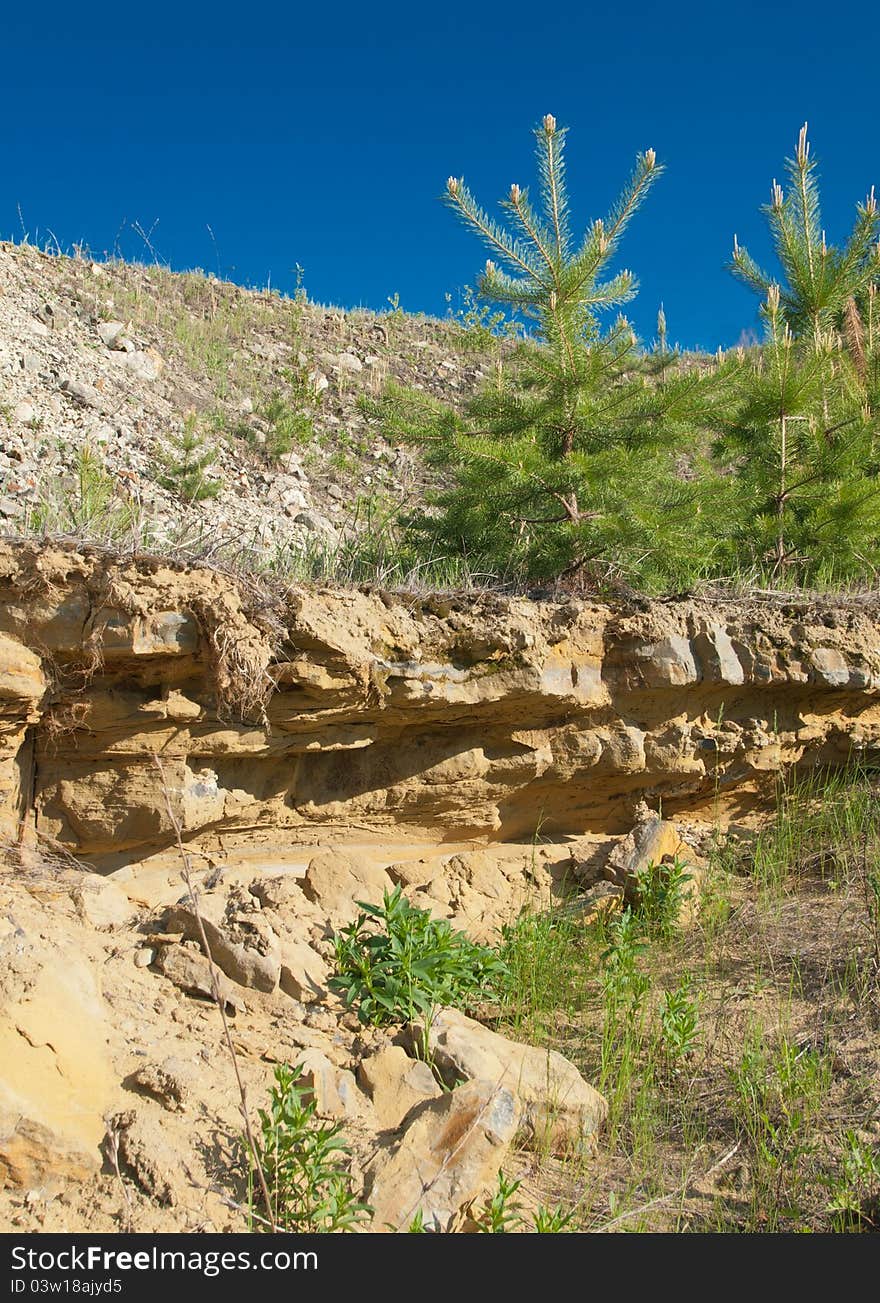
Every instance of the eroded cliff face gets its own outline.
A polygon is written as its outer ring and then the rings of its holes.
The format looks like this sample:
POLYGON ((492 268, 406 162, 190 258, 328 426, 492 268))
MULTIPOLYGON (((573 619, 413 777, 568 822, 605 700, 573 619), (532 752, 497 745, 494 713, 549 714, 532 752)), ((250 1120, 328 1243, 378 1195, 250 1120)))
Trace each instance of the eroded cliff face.
POLYGON ((785 766, 839 765, 880 748, 880 606, 872 600, 820 603, 781 600, 667 601, 620 607, 574 600, 538 603, 493 595, 410 597, 317 588, 271 597, 208 568, 179 568, 159 560, 121 562, 97 553, 8 542, 0 547, 0 819, 8 835, 35 832, 108 869, 171 845, 174 814, 188 839, 232 845, 253 842, 504 839, 544 834, 626 831, 640 801, 667 814, 736 817, 772 795, 775 775, 785 766))

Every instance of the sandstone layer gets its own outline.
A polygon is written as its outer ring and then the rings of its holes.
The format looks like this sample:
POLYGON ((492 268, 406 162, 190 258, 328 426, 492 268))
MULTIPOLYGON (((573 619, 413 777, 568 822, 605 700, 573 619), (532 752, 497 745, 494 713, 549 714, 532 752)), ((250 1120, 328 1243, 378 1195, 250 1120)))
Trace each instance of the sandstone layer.
POLYGON ((837 766, 872 755, 880 743, 880 610, 875 600, 687 599, 615 605, 573 599, 537 602, 492 594, 418 596, 308 588, 275 595, 208 567, 186 567, 147 557, 127 561, 70 545, 0 544, 0 821, 10 837, 37 836, 108 871, 173 845, 176 822, 191 845, 326 843, 500 841, 528 837, 627 831, 640 804, 669 815, 737 818, 772 797, 776 776, 787 767, 837 766))

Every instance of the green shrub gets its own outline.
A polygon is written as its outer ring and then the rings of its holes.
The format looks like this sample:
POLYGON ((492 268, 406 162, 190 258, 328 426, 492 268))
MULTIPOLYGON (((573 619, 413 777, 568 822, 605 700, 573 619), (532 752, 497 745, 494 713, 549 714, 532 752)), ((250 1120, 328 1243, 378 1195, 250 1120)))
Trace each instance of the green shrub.
MULTIPOLYGON (((264 1172, 272 1206, 268 1211, 276 1226, 283 1231, 339 1233, 349 1230, 371 1213, 369 1207, 357 1201, 352 1190, 351 1178, 344 1161, 349 1150, 341 1138, 341 1124, 317 1119, 315 1102, 310 1090, 301 1083, 303 1068, 282 1064, 275 1067, 275 1086, 271 1089, 269 1109, 259 1109, 260 1135, 256 1142, 257 1156, 264 1172)), ((256 1198, 252 1172, 248 1171, 252 1209, 256 1198)))
POLYGON ((270 460, 275 461, 289 453, 295 445, 305 444, 311 440, 314 434, 313 422, 306 413, 300 410, 281 394, 274 393, 260 411, 260 415, 269 427, 262 450, 270 460))
POLYGON ((428 911, 413 906, 397 887, 392 893, 385 892, 382 907, 358 902, 363 911, 353 923, 341 931, 335 939, 336 972, 329 985, 343 996, 348 1008, 356 1007, 360 1021, 376 1025, 428 1016, 436 1005, 465 1006, 477 997, 490 998, 499 992, 508 978, 508 969, 494 950, 474 943, 462 933, 454 931, 447 921, 433 919, 428 911))
POLYGON ((696 1048, 699 1034, 699 997, 694 995, 692 974, 687 974, 676 989, 664 992, 660 1014, 662 1045, 668 1061, 673 1067, 692 1054, 696 1048))
POLYGON ((638 914, 650 936, 663 940, 671 939, 678 927, 686 895, 685 886, 693 880, 684 862, 675 859, 672 863, 650 863, 638 870, 636 877, 636 886, 638 914))

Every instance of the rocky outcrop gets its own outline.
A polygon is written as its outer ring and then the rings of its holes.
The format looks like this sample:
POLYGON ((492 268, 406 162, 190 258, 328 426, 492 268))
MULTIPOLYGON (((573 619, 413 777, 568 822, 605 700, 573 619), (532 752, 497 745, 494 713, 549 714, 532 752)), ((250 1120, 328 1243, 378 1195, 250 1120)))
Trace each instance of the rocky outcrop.
POLYGON ((539 603, 493 595, 418 598, 357 591, 303 590, 275 598, 207 568, 186 568, 151 559, 129 562, 55 546, 8 544, 0 548, 0 806, 8 831, 24 825, 100 866, 114 867, 172 843, 176 819, 188 840, 282 838, 344 842, 389 834, 424 842, 515 837, 599 829, 625 830, 639 801, 667 812, 737 812, 761 799, 783 766, 837 765, 876 749, 880 737, 880 625, 876 602, 666 601, 621 608, 575 600, 539 603))

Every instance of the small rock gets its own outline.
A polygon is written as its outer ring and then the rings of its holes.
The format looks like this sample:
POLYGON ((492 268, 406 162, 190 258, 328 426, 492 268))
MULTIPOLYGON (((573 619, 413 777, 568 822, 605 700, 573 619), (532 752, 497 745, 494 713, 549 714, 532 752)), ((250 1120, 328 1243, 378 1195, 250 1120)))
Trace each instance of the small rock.
POLYGON ((564 909, 565 915, 586 926, 623 908, 624 900, 624 888, 610 882, 603 881, 596 884, 579 896, 565 904, 564 909))
POLYGON ((133 1087, 154 1097, 168 1110, 174 1112, 184 1112, 188 1098, 188 1078, 192 1078, 192 1070, 182 1059, 170 1058, 161 1064, 149 1063, 132 1074, 127 1080, 133 1087))
POLYGON ((27 425, 31 425, 36 417, 36 411, 33 405, 28 402, 20 402, 13 410, 13 419, 17 422, 27 425))
POLYGON ((294 518, 294 523, 311 532, 322 532, 322 523, 319 518, 314 512, 300 511, 294 518))
POLYGON ((360 373, 363 369, 363 365, 358 357, 352 353, 348 352, 342 352, 336 359, 336 365, 339 370, 345 371, 351 373, 360 373))
POLYGON ((97 326, 97 334, 106 347, 112 350, 125 349, 122 341, 124 337, 125 327, 124 323, 117 321, 100 322, 97 326))
POLYGON ((93 408, 98 408, 103 404, 98 391, 91 386, 72 378, 68 377, 62 379, 59 384, 59 388, 64 394, 75 402, 82 406, 93 408))
POLYGON ((35 315, 41 323, 52 330, 59 330, 64 328, 68 323, 70 319, 67 313, 47 302, 43 304, 41 308, 36 311, 35 315))
POLYGON ((164 367, 164 361, 154 349, 148 349, 144 351, 135 351, 124 354, 124 363, 137 379, 147 382, 156 381, 160 376, 164 367))

